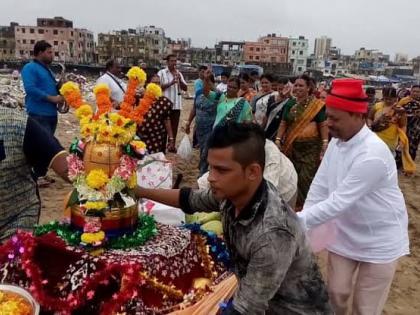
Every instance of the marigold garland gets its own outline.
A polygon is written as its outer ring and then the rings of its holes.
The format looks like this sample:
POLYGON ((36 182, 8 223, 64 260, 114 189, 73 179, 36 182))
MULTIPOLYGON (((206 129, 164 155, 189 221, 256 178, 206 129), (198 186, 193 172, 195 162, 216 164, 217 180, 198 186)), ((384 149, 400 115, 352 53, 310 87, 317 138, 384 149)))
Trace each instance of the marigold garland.
POLYGON ((142 85, 146 82, 147 76, 144 70, 139 67, 135 66, 133 67, 131 67, 127 73, 127 77, 128 77, 130 81, 131 79, 136 80, 142 85))
POLYGON ((79 85, 71 81, 70 81, 63 84, 59 91, 60 93, 65 99, 67 103, 71 107, 76 109, 80 107, 83 103, 83 100, 79 86, 79 85))
POLYGON ((93 91, 96 97, 96 101, 98 109, 98 111, 96 115, 98 117, 103 114, 110 112, 112 108, 112 104, 110 98, 111 91, 107 84, 103 83, 99 83, 94 87, 93 91))
POLYGON ((87 104, 83 104, 83 105, 76 109, 75 114, 76 116, 79 120, 80 121, 83 119, 92 117, 93 113, 92 107, 91 106, 87 104))
POLYGON ((86 181, 90 188, 97 189, 101 188, 109 182, 109 178, 107 174, 101 169, 92 169, 94 170, 90 171, 86 178, 86 181))
POLYGON ((145 114, 146 115, 150 108, 154 103, 154 102, 162 96, 162 91, 159 85, 152 83, 151 83, 147 85, 144 96, 143 97, 140 101, 138 106, 131 112, 131 114, 130 118, 134 121, 139 125, 143 124, 144 119, 145 114))
POLYGON ((119 114, 127 118, 129 118, 135 104, 136 99, 135 94, 136 96, 136 90, 139 85, 143 87, 147 77, 145 72, 141 68, 137 67, 133 67, 128 71, 127 75, 129 79, 126 92, 124 98, 123 102, 121 104, 119 114))

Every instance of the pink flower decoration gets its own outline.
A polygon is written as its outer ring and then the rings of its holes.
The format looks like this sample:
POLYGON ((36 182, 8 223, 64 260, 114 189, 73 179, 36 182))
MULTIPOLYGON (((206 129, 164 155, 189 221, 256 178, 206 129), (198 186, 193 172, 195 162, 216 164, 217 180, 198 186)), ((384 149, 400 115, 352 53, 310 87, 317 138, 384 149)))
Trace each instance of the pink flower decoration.
POLYGON ((93 290, 87 292, 87 296, 88 300, 90 300, 94 297, 94 293, 95 294, 93 290))

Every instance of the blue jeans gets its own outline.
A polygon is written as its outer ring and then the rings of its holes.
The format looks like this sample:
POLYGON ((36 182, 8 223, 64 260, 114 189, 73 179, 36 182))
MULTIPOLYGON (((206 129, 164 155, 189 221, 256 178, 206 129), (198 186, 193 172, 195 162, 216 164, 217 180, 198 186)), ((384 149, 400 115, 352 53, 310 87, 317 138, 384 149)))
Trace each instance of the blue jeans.
POLYGON ((35 120, 46 130, 51 134, 54 135, 55 131, 56 131, 57 123, 58 121, 57 116, 43 116, 39 115, 29 114, 29 116, 35 120))

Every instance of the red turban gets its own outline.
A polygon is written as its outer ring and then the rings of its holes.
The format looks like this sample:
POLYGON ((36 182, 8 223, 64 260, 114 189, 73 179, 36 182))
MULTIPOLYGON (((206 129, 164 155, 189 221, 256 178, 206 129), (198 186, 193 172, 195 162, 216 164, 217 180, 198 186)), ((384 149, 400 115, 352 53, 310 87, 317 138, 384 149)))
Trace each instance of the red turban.
POLYGON ((336 108, 344 111, 358 113, 366 113, 368 109, 368 103, 367 96, 363 88, 363 81, 354 79, 337 79, 332 81, 332 87, 327 97, 325 102, 327 107, 336 108))

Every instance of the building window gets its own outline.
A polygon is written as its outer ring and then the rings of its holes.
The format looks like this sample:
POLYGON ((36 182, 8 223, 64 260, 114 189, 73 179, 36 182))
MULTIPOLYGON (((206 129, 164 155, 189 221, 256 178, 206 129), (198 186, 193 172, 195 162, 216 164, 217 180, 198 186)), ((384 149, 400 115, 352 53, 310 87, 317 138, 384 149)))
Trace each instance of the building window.
POLYGON ((292 55, 296 54, 295 53, 295 50, 292 50, 292 55))
POLYGON ((25 28, 22 28, 22 33, 25 33, 26 32, 25 28))
POLYGON ((54 35, 58 35, 58 30, 54 29, 53 32, 54 35))
POLYGON ((54 53, 55 57, 59 57, 59 52, 56 52, 54 53))
POLYGON ((17 43, 20 43, 22 41, 18 40, 17 39, 17 43))
POLYGON ((303 55, 303 51, 299 51, 299 55, 303 55))
POLYGON ((54 41, 54 46, 58 46, 58 41, 54 41))
POLYGON ((31 35, 32 34, 36 31, 32 28, 30 30, 31 35))
POLYGON ((71 31, 71 37, 73 37, 73 31, 71 31))
POLYGON ((252 47, 251 46, 249 50, 252 51, 255 49, 252 47))
POLYGON ((26 39, 23 39, 22 42, 24 44, 26 44, 26 39))
POLYGON ((295 46, 296 46, 296 42, 293 42, 292 45, 295 46))
POLYGON ((65 42, 61 41, 61 45, 65 44, 63 43, 65 42))
POLYGON ((20 55, 24 55, 24 50, 20 50, 20 55))
POLYGON ((302 67, 298 67, 298 72, 301 72, 302 71, 302 67))
POLYGON ((35 40, 30 40, 31 45, 32 44, 35 44, 35 40))
POLYGON ((40 34, 44 34, 44 29, 38 29, 38 33, 40 34))
POLYGON ((257 46, 256 51, 259 52, 260 50, 259 46, 258 48, 257 46))
POLYGON ((255 59, 258 60, 261 58, 258 56, 256 56, 255 59))

